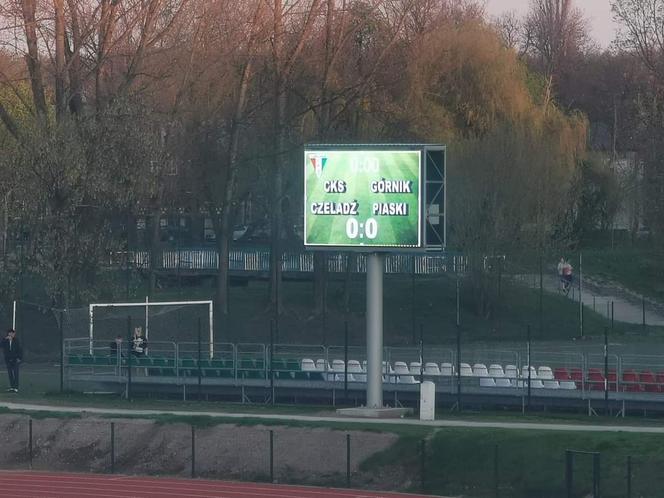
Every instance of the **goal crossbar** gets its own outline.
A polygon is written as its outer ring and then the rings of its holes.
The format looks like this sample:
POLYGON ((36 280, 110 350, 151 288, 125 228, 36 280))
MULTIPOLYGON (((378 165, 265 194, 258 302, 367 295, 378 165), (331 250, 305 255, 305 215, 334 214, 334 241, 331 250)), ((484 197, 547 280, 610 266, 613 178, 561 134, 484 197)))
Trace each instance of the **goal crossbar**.
POLYGON ((211 359, 214 354, 214 340, 213 317, 213 300, 189 301, 150 301, 147 296, 144 302, 110 303, 93 303, 89 304, 89 344, 90 354, 93 355, 94 325, 94 308, 101 308, 140 307, 145 307, 145 337, 149 342, 149 308, 153 306, 174 306, 197 305, 204 305, 208 306, 209 333, 209 354, 211 359))

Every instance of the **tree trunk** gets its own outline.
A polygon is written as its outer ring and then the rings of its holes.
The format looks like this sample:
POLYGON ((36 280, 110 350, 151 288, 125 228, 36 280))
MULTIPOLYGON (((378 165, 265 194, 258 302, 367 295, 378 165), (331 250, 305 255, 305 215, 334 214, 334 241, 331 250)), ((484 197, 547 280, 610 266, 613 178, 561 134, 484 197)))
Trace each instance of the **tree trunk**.
POLYGON ((72 46, 69 53, 69 79, 70 87, 69 106, 71 114, 79 114, 82 110, 83 105, 82 100, 82 86, 81 63, 80 57, 81 39, 80 25, 79 20, 77 6, 74 0, 67 0, 71 17, 71 28, 72 46))
POLYGON ((36 26, 36 0, 22 0, 22 12, 28 52, 26 56, 26 61, 30 77, 31 83, 32 94, 37 115, 43 118, 47 116, 47 109, 40 64, 38 46, 36 26))
POLYGON ((101 0, 101 9, 98 33, 98 40, 97 57, 95 71, 95 92, 97 111, 101 110, 104 106, 106 102, 106 94, 108 90, 106 81, 107 77, 105 67, 105 62, 108 45, 115 28, 115 12, 118 1, 109 0, 101 0))
POLYGON ((285 134, 285 123, 286 101, 284 74, 283 49, 283 5, 282 0, 274 0, 274 25, 273 29, 274 41, 275 93, 274 122, 274 147, 275 159, 273 183, 272 187, 270 223, 271 227, 270 278, 270 303, 277 317, 281 312, 281 294, 280 290, 282 269, 281 264, 282 247, 281 243, 282 233, 281 227, 282 217, 282 198, 283 184, 282 167, 284 150, 285 134))
POLYGON ((56 104, 56 118, 59 123, 64 117, 67 108, 66 99, 66 89, 65 50, 65 30, 64 7, 64 0, 53 0, 55 15, 55 82, 56 104))

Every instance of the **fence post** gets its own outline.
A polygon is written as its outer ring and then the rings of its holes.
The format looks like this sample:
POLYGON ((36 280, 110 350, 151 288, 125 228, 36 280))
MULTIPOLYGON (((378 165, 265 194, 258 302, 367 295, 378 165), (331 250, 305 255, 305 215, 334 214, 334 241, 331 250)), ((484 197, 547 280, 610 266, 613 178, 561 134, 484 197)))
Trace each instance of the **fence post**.
POLYGON ((600 489, 600 453, 594 453, 593 456, 593 498, 600 498, 601 494, 600 489))
POLYGON ((580 335, 583 339, 584 335, 583 310, 583 298, 582 300, 583 282, 582 253, 580 250, 579 255, 579 317, 580 335))
POLYGON ((531 405, 531 374, 532 370, 531 363, 531 329, 530 325, 527 325, 527 359, 528 367, 527 365, 528 370, 527 385, 527 405, 529 412, 531 405))
POLYGON ((566 460, 565 472, 566 486, 567 498, 573 498, 573 453, 569 450, 565 450, 565 462, 566 460))
POLYGON ((195 472, 195 453, 196 455, 195 448, 195 428, 192 424, 191 429, 191 478, 195 478, 196 473, 195 472))
POLYGON ((111 421, 111 474, 115 474, 115 423, 111 421))
POLYGON ((494 447, 494 492, 495 498, 499 498, 499 470, 498 463, 499 449, 497 443, 494 447))
POLYGON ((64 345, 63 322, 63 316, 64 318, 63 310, 60 310, 59 330, 60 352, 60 393, 64 393, 64 345))
POLYGON ((420 356, 420 385, 424 380, 424 327, 422 323, 420 323, 420 333, 419 346, 420 352, 419 350, 420 356))
POLYGON ((642 296, 642 325, 645 330, 646 326, 646 317, 645 302, 645 298, 646 297, 642 296))
POLYGON ((631 468, 632 466, 631 456, 627 456, 627 498, 631 498, 632 496, 632 486, 631 484, 632 472, 631 468))
POLYGON ((344 325, 344 403, 348 405, 348 322, 346 321, 344 325))
POLYGON ((462 409, 461 380, 460 365, 461 361, 461 341, 460 318, 460 284, 458 275, 457 274, 456 285, 456 357, 456 367, 457 397, 457 409, 460 413, 462 409))
POLYGON ((199 315, 197 323, 197 386, 197 398, 200 402, 202 398, 202 378, 201 363, 202 359, 201 344, 201 319, 199 315))
POLYGON ((273 362, 274 350, 274 340, 275 322, 273 318, 270 322, 270 349, 269 353, 270 369, 270 400, 272 405, 276 404, 275 403, 275 399, 274 376, 274 366, 273 362))
POLYGON ((33 466, 33 422, 31 418, 29 418, 28 423, 28 453, 29 465, 29 469, 32 470, 33 466))
POLYGON ((131 346, 132 342, 131 325, 131 317, 129 314, 127 317, 127 400, 131 402, 132 395, 131 397, 132 378, 131 374, 132 360, 132 353, 131 346))
POLYGON ((423 493, 426 488, 426 442, 424 438, 420 442, 420 467, 421 485, 421 489, 423 493))
POLYGON ((351 483, 351 453, 350 438, 350 434, 346 434, 346 487, 350 489, 351 483))
POLYGON ((271 484, 275 482, 274 475, 274 434, 273 430, 269 430, 269 464, 270 480, 271 484))
MULTIPOLYGON (((605 413, 607 415, 609 415, 609 392, 608 369, 608 329, 609 328, 605 327, 604 332, 604 391, 605 413)), ((617 383, 617 372, 616 374, 616 385, 617 383)))

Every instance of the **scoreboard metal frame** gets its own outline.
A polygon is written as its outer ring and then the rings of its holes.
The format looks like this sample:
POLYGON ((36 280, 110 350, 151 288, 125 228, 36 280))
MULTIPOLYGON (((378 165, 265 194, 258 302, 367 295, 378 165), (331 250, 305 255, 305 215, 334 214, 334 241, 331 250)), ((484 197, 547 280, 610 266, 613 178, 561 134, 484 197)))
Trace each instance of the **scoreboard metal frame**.
POLYGON ((418 246, 380 245, 307 244, 307 213, 308 207, 306 170, 303 179, 304 188, 303 193, 304 213, 304 245, 307 250, 335 250, 352 251, 368 253, 383 252, 408 252, 441 251, 446 248, 447 228, 447 198, 446 163, 446 146, 441 144, 308 144, 304 146, 303 158, 306 162, 306 154, 312 152, 351 151, 374 151, 381 152, 420 151, 420 166, 418 184, 419 209, 418 216, 418 246))

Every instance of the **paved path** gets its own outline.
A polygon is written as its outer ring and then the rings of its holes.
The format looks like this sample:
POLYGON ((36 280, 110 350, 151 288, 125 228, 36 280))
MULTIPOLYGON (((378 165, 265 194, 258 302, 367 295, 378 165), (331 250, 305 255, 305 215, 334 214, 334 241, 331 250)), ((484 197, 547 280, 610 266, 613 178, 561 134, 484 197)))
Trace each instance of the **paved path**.
MULTIPOLYGON (((583 276, 582 295, 583 306, 609 318, 611 314, 611 303, 613 303, 614 320, 634 324, 643 324, 644 312, 642 298, 636 294, 620 287, 597 281, 589 277, 583 276)), ((646 324, 650 326, 664 326, 664 305, 650 300, 645 300, 645 316, 646 324)), ((557 276, 548 273, 543 276, 543 284, 544 290, 550 293, 561 293, 559 286, 559 280, 557 276)), ((532 288, 539 288, 539 275, 515 275, 513 279, 532 288)), ((576 279, 573 287, 568 294, 568 298, 578 303, 579 295, 578 279, 576 279)))
POLYGON ((461 420, 448 420, 422 421, 415 419, 373 419, 354 417, 324 416, 284 414, 265 414, 201 411, 159 410, 104 408, 65 406, 57 406, 36 404, 5 402, 0 402, 0 407, 12 410, 102 415, 125 416, 149 416, 170 415, 187 417, 196 416, 203 416, 230 419, 254 419, 272 421, 327 422, 340 423, 355 423, 369 425, 398 425, 443 428, 462 428, 532 430, 600 432, 619 432, 664 434, 664 427, 650 426, 624 426, 606 425, 518 422, 485 422, 461 420))

